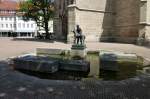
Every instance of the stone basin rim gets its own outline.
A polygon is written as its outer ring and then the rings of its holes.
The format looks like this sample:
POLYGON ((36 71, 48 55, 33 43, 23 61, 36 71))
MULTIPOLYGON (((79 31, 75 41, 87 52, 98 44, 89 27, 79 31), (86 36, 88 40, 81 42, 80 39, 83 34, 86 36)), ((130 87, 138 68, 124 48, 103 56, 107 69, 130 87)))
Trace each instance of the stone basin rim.
MULTIPOLYGON (((120 83, 125 82, 130 80, 135 81, 141 80, 140 79, 141 77, 145 77, 150 78, 150 74, 148 74, 146 73, 135 76, 134 77, 121 80, 106 80, 94 78, 89 78, 91 77, 87 78, 84 78, 80 80, 62 80, 48 79, 44 79, 34 76, 28 75, 24 73, 20 72, 16 70, 12 71, 15 72, 18 74, 20 74, 20 76, 24 76, 32 78, 36 80, 51 81, 59 83, 68 83, 69 85, 70 82, 79 83, 89 81, 94 81, 92 80, 96 81, 100 82, 98 81, 103 82, 116 82, 120 83)), ((10 68, 9 64, 7 60, 4 60, 0 61, 0 63, 1 65, 1 62, 6 63, 9 67, 7 68, 10 68)))

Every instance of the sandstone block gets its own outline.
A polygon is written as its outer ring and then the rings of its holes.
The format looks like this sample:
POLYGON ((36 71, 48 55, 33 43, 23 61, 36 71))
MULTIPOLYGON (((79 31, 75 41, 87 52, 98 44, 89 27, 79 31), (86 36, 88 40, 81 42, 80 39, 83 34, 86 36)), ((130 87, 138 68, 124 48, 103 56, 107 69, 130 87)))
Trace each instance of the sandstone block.
POLYGON ((35 71, 49 73, 53 73, 57 71, 58 71, 59 64, 58 60, 52 59, 50 59, 46 57, 29 56, 26 56, 22 57, 13 59, 13 65, 15 69, 20 69, 24 70, 35 71))

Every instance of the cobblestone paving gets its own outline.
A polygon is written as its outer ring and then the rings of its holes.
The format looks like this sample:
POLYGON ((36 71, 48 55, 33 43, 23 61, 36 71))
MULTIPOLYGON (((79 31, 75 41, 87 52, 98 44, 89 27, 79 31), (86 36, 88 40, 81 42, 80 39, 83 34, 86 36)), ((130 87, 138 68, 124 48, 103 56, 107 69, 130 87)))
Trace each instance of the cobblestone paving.
POLYGON ((103 81, 94 79, 90 80, 74 81, 67 81, 51 80, 41 79, 23 74, 13 70, 6 62, 0 62, 0 99, 150 99, 150 76, 146 75, 142 75, 135 78, 119 81, 103 81))

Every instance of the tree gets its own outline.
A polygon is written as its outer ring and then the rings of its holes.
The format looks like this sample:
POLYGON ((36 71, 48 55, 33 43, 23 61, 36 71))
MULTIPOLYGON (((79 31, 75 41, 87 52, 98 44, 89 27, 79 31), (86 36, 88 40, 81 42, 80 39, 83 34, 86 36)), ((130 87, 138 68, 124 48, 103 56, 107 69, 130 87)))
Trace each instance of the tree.
POLYGON ((54 5, 53 0, 27 0, 29 1, 20 2, 20 12, 24 13, 23 14, 23 19, 27 21, 31 19, 35 21, 37 24, 37 26, 44 28, 46 34, 45 38, 47 39, 51 38, 49 36, 49 22, 54 16, 54 5))

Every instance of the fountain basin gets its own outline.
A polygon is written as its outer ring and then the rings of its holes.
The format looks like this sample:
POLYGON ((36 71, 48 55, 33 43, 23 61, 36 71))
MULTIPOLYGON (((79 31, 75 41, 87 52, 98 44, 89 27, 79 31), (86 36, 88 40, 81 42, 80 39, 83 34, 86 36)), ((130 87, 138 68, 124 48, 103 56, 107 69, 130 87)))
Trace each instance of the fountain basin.
POLYGON ((87 72, 88 73, 90 69, 90 63, 88 61, 80 60, 65 60, 57 58, 48 57, 38 56, 33 56, 29 55, 27 56, 20 57, 18 58, 14 58, 13 61, 13 67, 16 69, 20 69, 32 71, 35 71, 47 73, 54 73, 60 70, 69 71, 87 72))
POLYGON ((117 52, 110 52, 106 51, 104 52, 100 52, 99 58, 100 60, 101 69, 104 70, 117 71, 121 71, 121 68, 125 68, 124 67, 129 69, 129 70, 136 67, 139 65, 143 65, 141 64, 144 62, 139 59, 140 57, 139 58, 136 54, 117 52))
POLYGON ((13 59, 13 67, 16 69, 22 69, 32 71, 44 72, 49 73, 53 73, 57 71, 58 71, 59 67, 59 61, 55 59, 44 57, 32 56, 28 55, 30 56, 27 56, 16 58, 13 59))
MULTIPOLYGON (((139 74, 138 73, 137 71, 139 71, 143 69, 143 60, 141 59, 135 54, 129 53, 131 54, 120 52, 109 51, 99 50, 94 51, 90 50, 87 50, 87 54, 86 57, 83 58, 79 57, 72 57, 71 52, 73 50, 63 49, 46 49, 42 48, 44 49, 37 49, 37 55, 34 57, 38 57, 42 60, 46 60, 52 61, 54 60, 58 62, 57 70, 52 72, 53 71, 47 72, 48 71, 43 71, 44 75, 42 78, 48 77, 48 79, 65 80, 72 80, 80 78, 80 79, 85 78, 94 78, 106 80, 120 80, 134 77, 139 74), (51 74, 46 74, 46 73, 50 73, 51 74)), ((29 64, 29 62, 26 63, 26 69, 24 64, 24 62, 20 61, 20 63, 16 69, 22 69, 30 71, 37 71, 37 69, 40 63, 43 63, 38 61, 36 64, 34 62, 31 64, 32 63, 29 64), (28 67, 33 67, 28 65, 32 65, 34 63, 36 65, 36 68, 32 69, 31 68, 29 69, 28 67)), ((37 73, 38 76, 43 75, 43 74, 41 74, 37 73)), ((39 72, 41 72, 39 67, 38 73, 39 72)), ((32 75, 32 73, 28 72, 28 73, 32 75)), ((45 68, 44 66, 42 67, 42 66, 40 67, 45 68)), ((48 64, 47 64, 47 65, 51 66, 48 64)))

